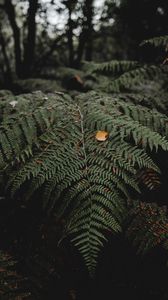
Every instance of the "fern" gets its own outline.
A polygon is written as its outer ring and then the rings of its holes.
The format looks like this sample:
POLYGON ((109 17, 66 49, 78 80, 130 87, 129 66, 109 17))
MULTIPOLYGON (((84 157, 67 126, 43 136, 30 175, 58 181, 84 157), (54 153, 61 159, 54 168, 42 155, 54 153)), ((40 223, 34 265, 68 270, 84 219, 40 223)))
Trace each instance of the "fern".
POLYGON ((164 68, 160 66, 152 65, 150 66, 144 66, 137 68, 134 70, 126 72, 118 78, 112 81, 109 85, 109 91, 112 92, 118 92, 122 91, 127 90, 133 87, 136 87, 136 85, 140 85, 139 86, 146 82, 150 80, 156 79, 161 77, 164 71, 164 68))
MULTIPOLYGON (((2 115, 5 116, 5 120, 2 120, 1 127, 1 133, 0 138, 1 142, 0 161, 0 167, 2 168, 9 161, 11 164, 11 160, 17 160, 18 162, 27 160, 25 158, 33 155, 32 151, 34 146, 39 147, 38 142, 39 137, 44 135, 46 131, 48 131, 55 121, 55 112, 63 118, 64 112, 60 110, 56 103, 54 103, 52 97, 51 98, 52 104, 49 100, 45 108, 44 100, 48 100, 43 96, 39 94, 38 98, 44 101, 37 103, 36 101, 36 105, 38 108, 32 106, 28 112, 26 110, 27 106, 25 107, 19 104, 17 96, 15 101, 18 105, 14 111, 12 110, 10 115, 8 110, 6 115, 6 108, 2 115)), ((33 100, 35 98, 32 96, 33 100)), ((8 102, 6 105, 8 106, 8 102)), ((23 102, 24 104, 24 97, 23 102)))
POLYGON ((149 108, 156 111, 156 110, 163 113, 167 113, 167 92, 166 94, 163 90, 162 93, 159 89, 159 86, 155 85, 158 90, 157 89, 157 93, 155 90, 150 92, 149 94, 141 92, 142 93, 129 92, 131 93, 121 93, 113 96, 116 97, 120 102, 120 100, 131 104, 131 103, 135 105, 141 105, 141 106, 143 110, 143 107, 149 108))
POLYGON ((122 61, 112 60, 112 61, 101 63, 93 63, 88 66, 89 70, 94 73, 99 73, 110 74, 108 73, 115 75, 119 73, 121 73, 129 71, 138 67, 138 62, 134 61, 122 61))
POLYGON ((150 190, 156 189, 160 186, 161 182, 158 174, 151 169, 147 169, 149 168, 142 170, 137 175, 138 181, 139 183, 144 185, 145 186, 150 190))
POLYGON ((159 169, 149 154, 152 151, 160 149, 168 150, 167 131, 167 117, 155 111, 151 112, 149 109, 136 106, 98 92, 91 92, 80 96, 75 103, 63 94, 39 95, 40 99, 44 99, 43 104, 39 100, 28 113, 23 109, 7 116, 2 121, 0 130, 1 158, 1 172, 3 179, 1 190, 5 190, 12 197, 32 201, 35 195, 41 198, 44 209, 60 218, 64 216, 68 220, 65 230, 65 235, 71 235, 71 239, 82 255, 90 273, 93 274, 95 269, 99 252, 107 238, 107 232, 117 233, 122 230, 122 225, 126 214, 127 202, 134 190, 138 195, 140 191, 138 184, 138 174, 145 169, 150 169, 154 174, 159 173, 159 169), (107 139, 103 142, 97 141, 96 136, 97 131, 104 131, 108 133, 107 139))
MULTIPOLYGON (((84 66, 89 75, 91 71, 93 76, 97 75, 96 80, 90 77, 89 89, 93 88, 99 91, 112 94, 116 93, 123 98, 126 97, 132 94, 136 104, 139 100, 143 101, 143 105, 156 108, 163 112, 167 112, 167 76, 168 70, 166 64, 159 65, 153 64, 149 65, 136 62, 132 61, 108 61, 110 62, 100 63, 99 64, 93 63, 84 66)), ((129 103, 130 101, 129 97, 128 99, 129 103)))
POLYGON ((138 201, 134 201, 132 207, 129 212, 128 221, 128 227, 126 233, 127 236, 133 243, 138 249, 138 252, 146 253, 146 252, 159 245, 166 245, 168 237, 168 225, 167 210, 165 210, 165 207, 160 207, 155 203, 145 203, 138 201))
POLYGON ((166 35, 167 36, 162 36, 156 37, 146 40, 144 40, 141 44, 141 46, 148 44, 149 44, 155 47, 164 47, 166 48, 168 44, 168 36, 166 35))

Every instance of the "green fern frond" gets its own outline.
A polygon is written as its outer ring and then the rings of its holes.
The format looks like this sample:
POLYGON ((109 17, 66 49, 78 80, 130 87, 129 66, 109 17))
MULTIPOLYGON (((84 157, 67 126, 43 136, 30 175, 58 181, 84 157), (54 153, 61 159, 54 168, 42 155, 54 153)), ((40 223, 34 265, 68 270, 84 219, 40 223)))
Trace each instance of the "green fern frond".
POLYGON ((168 136, 168 129, 167 116, 161 113, 160 113, 155 109, 146 109, 148 108, 141 106, 143 105, 136 105, 136 106, 130 103, 124 103, 120 102, 121 112, 122 112, 126 115, 129 116, 143 125, 144 125, 151 128, 152 130, 161 132, 164 136, 168 136))
POLYGON ((119 92, 141 84, 147 81, 155 79, 161 77, 163 73, 163 67, 154 65, 150 65, 152 66, 144 66, 137 68, 134 70, 126 72, 117 78, 112 81, 111 82, 107 88, 108 88, 110 92, 119 93, 119 92))
POLYGON ((120 73, 126 72, 131 70, 137 68, 139 64, 138 63, 137 61, 124 61, 112 60, 112 61, 101 63, 97 63, 93 64, 93 62, 90 67, 90 71, 98 73, 109 74, 115 74, 113 75, 120 73))
POLYGON ((122 226, 125 214, 126 204, 132 191, 136 193, 140 192, 137 175, 140 170, 149 169, 158 174, 159 169, 150 156, 150 150, 161 148, 168 151, 168 143, 165 133, 165 125, 168 117, 155 112, 151 115, 151 110, 143 108, 143 114, 140 112, 141 108, 125 102, 118 102, 117 98, 100 93, 92 92, 79 96, 76 103, 62 95, 48 95, 43 105, 36 106, 29 115, 25 112, 16 114, 15 119, 7 118, 2 124, 0 131, 2 170, 5 182, 4 189, 13 197, 23 197, 24 201, 31 201, 35 195, 41 199, 43 207, 50 213, 54 213, 59 219, 66 216, 67 222, 65 234, 71 234, 72 240, 82 255, 90 273, 94 272, 96 266, 97 258, 109 231, 116 233, 122 230, 122 226), (107 137, 103 142, 96 139, 98 130, 107 132, 107 137))
MULTIPOLYGON (((103 102, 104 105, 101 105, 101 98, 103 95, 93 92, 89 98, 93 100, 89 105, 86 118, 86 126, 90 128, 90 130, 106 130, 110 135, 111 140, 115 135, 119 134, 120 138, 126 141, 132 139, 138 147, 140 145, 145 148, 149 146, 152 151, 154 147, 157 150, 160 145, 164 150, 167 150, 168 145, 167 141, 164 136, 161 136, 158 132, 162 133, 161 128, 163 129, 164 125, 159 128, 151 129, 147 123, 148 116, 150 116, 150 111, 146 109, 146 114, 143 120, 143 116, 141 115, 142 119, 140 120, 137 119, 136 113, 140 114, 141 108, 136 106, 134 110, 131 114, 125 109, 128 107, 127 103, 121 103, 116 105, 116 98, 113 103, 112 97, 104 95, 103 102)), ((157 118, 153 120, 153 127, 158 127, 156 122, 157 118)), ((165 123, 167 119, 165 115, 165 123)))
POLYGON ((155 47, 167 47, 168 43, 168 37, 166 34, 165 36, 161 36, 152 38, 147 40, 144 40, 141 44, 141 46, 148 44, 149 44, 155 47))
MULTIPOLYGON (((18 161, 18 162, 26 160, 26 157, 32 156, 33 147, 39 148, 39 140, 45 138, 45 132, 48 132, 49 128, 51 128, 56 120, 55 118, 59 119, 61 125, 61 121, 64 117, 64 110, 66 110, 66 105, 62 109, 58 107, 56 102, 51 104, 49 100, 46 105, 41 106, 34 108, 34 111, 26 112, 22 111, 16 112, 14 119, 9 115, 8 119, 4 122, 2 122, 0 127, 1 133, 0 138, 1 148, 0 153, 1 161, 2 165, 0 166, 2 169, 5 164, 12 159, 18 161)), ((60 101, 64 101, 63 100, 60 96, 60 101)), ((41 99, 41 93, 40 96, 41 99)))
POLYGON ((155 83, 155 87, 157 88, 157 91, 150 91, 149 95, 148 93, 147 95, 146 90, 141 92, 142 93, 131 93, 133 92, 127 93, 122 93, 114 95, 118 100, 119 102, 120 100, 130 104, 139 105, 141 105, 142 109, 143 109, 144 106, 149 108, 153 110, 157 110, 159 112, 166 114, 167 112, 167 93, 165 92, 163 92, 163 87, 161 92, 159 89, 159 85, 158 87, 155 83))

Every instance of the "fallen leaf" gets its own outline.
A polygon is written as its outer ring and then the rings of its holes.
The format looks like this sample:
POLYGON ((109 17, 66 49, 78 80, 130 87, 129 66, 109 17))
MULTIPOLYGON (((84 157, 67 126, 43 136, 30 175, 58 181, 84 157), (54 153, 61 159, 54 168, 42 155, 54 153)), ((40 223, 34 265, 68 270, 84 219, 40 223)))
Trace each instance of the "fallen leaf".
POLYGON ((84 83, 80 76, 79 75, 75 75, 74 77, 76 80, 78 82, 83 85, 84 83))
POLYGON ((96 140, 99 141, 106 141, 109 135, 107 131, 97 131, 96 136, 96 140))

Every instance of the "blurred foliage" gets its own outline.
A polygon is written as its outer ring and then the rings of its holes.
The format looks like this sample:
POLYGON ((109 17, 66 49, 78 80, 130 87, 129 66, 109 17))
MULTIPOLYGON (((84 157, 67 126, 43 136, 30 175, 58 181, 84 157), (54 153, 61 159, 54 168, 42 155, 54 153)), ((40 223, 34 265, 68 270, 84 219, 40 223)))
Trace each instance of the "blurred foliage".
POLYGON ((105 0, 104 4, 98 6, 98 2, 93 3, 87 0, 83 1, 80 0, 76 1, 71 0, 63 1, 37 1, 37 7, 33 6, 32 0, 16 1, 7 0, 2 2, 0 9, 0 45, 2 50, 0 54, 0 63, 1 67, 0 76, 0 81, 1 85, 10 85, 11 80, 17 76, 22 77, 40 78, 42 74, 50 77, 55 69, 61 66, 79 67, 82 60, 92 59, 97 62, 106 61, 117 59, 140 59, 150 61, 160 59, 164 52, 159 49, 154 50, 148 45, 144 48, 139 50, 139 43, 144 40, 150 37, 163 35, 167 34, 168 28, 167 22, 168 14, 168 4, 164 1, 159 0, 143 1, 136 2, 132 0, 126 0, 114 1, 105 0), (29 23, 29 18, 35 23, 33 29, 29 23), (26 57, 26 51, 29 51, 29 58, 26 57), (18 58, 20 61, 19 72, 18 69, 18 58), (34 39, 34 44, 30 39, 34 39), (30 14, 30 9, 32 9, 32 13, 30 14), (90 51, 90 59, 88 52, 90 51), (19 51, 18 55, 15 54, 19 51))

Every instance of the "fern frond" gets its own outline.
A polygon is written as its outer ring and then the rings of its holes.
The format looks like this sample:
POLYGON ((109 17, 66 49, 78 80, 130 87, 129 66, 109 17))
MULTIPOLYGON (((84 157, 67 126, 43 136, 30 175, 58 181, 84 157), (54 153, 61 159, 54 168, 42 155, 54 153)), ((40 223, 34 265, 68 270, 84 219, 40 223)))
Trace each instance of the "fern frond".
POLYGON ((141 46, 148 44, 149 44, 155 47, 167 47, 168 43, 168 37, 166 34, 165 36, 161 36, 152 38, 147 40, 144 40, 141 44, 141 46))
MULTIPOLYGON (((27 156, 28 157, 32 156, 33 146, 39 147, 38 140, 44 138, 45 133, 52 127, 55 121, 55 117, 59 119, 61 125, 61 121, 64 117, 64 110, 66 107, 62 110, 58 107, 56 102, 51 104, 50 101, 46 101, 46 104, 38 107, 37 102, 36 105, 37 105, 32 112, 18 111, 14 118, 9 115, 5 122, 2 122, 0 127, 1 133, 0 138, 1 148, 0 152, 1 162, 1 168, 9 161, 13 160, 17 160, 18 162, 25 161, 27 156)), ((64 101, 60 96, 60 100, 64 101)), ((41 94, 39 96, 41 99, 41 94)))
MULTIPOLYGON (((135 120, 137 119, 136 114, 139 110, 139 117, 140 115, 140 108, 135 107, 133 114, 128 113, 128 115, 124 114, 123 113, 122 109, 127 107, 127 103, 121 103, 116 105, 116 100, 113 102, 111 97, 104 95, 103 105, 101 105, 101 94, 91 93, 91 98, 95 100, 89 104, 86 120, 86 126, 93 130, 99 130, 99 129, 107 131, 110 135, 111 140, 115 135, 119 134, 122 140, 128 140, 133 139, 136 145, 138 146, 140 145, 145 148, 149 146, 152 151, 154 147, 157 150, 160 145, 164 150, 167 150, 168 145, 167 141, 163 135, 163 137, 157 132, 161 129, 156 128, 156 130, 151 130, 148 126, 144 126, 143 123, 147 122, 147 115, 151 116, 150 115, 150 111, 146 110, 145 112, 147 113, 141 121, 135 120)), ((153 122, 155 126, 156 124, 155 119, 153 122)), ((164 118, 167 120, 167 117, 164 118)))
POLYGON ((139 201, 134 201, 133 206, 129 213, 129 223, 128 228, 126 234, 128 238, 129 238, 138 249, 138 252, 145 253, 160 244, 166 242, 168 235, 168 222, 167 213, 164 207, 158 207, 156 203, 146 203, 139 201))
POLYGON ((136 105, 136 106, 130 103, 124 103, 120 102, 120 104, 121 112, 122 112, 126 115, 131 117, 132 118, 136 121, 140 122, 141 124, 151 128, 152 130, 161 132, 164 136, 168 136, 168 129, 167 116, 161 113, 160 113, 155 109, 152 110, 142 106, 143 105, 136 105))
POLYGON ((123 61, 113 60, 108 62, 91 64, 90 69, 93 73, 95 72, 97 73, 110 74, 108 73, 112 74, 117 75, 115 74, 126 72, 131 70, 137 68, 139 64, 138 63, 137 61, 123 61))
POLYGON ((145 93, 146 91, 139 93, 121 93, 113 96, 115 96, 120 102, 120 100, 129 103, 130 105, 132 104, 141 105, 142 109, 143 109, 144 106, 149 108, 153 110, 153 109, 165 114, 167 113, 167 93, 163 92, 160 91, 158 86, 155 84, 156 89, 157 87, 157 91, 150 91, 149 95, 145 93))
POLYGON ((167 117, 158 113, 154 117, 148 108, 143 108, 143 115, 140 111, 141 107, 129 105, 123 101, 119 103, 117 98, 100 93, 92 92, 79 96, 76 103, 61 95, 48 95, 43 105, 36 106, 30 114, 17 112, 14 119, 6 119, 0 128, 1 158, 3 167, 1 172, 5 179, 4 189, 13 197, 23 197, 24 201, 31 201, 35 195, 41 199, 43 207, 50 213, 54 213, 59 218, 66 216, 67 221, 66 234, 71 234, 73 242, 82 255, 90 273, 94 272, 96 266, 97 258, 109 231, 116 233, 122 230, 122 226, 125 214, 126 204, 132 191, 136 193, 140 192, 137 175, 141 170, 150 169, 158 174, 159 169, 150 156, 150 151, 161 149, 168 150, 168 144, 165 127, 167 117), (101 142, 96 139, 97 131, 105 131, 109 134, 106 140, 101 142))
POLYGON ((113 80, 109 85, 109 91, 112 92, 119 93, 119 92, 130 88, 143 83, 147 81, 155 79, 161 77, 163 72, 161 66, 152 65, 150 66, 144 66, 137 68, 134 70, 126 72, 116 79, 113 80))
POLYGON ((139 183, 144 185, 150 190, 157 189, 160 185, 161 184, 160 179, 158 175, 154 170, 150 169, 143 169, 145 170, 141 170, 137 175, 138 181, 139 183))

